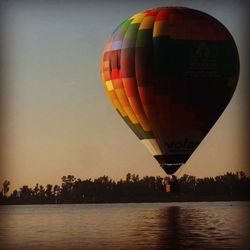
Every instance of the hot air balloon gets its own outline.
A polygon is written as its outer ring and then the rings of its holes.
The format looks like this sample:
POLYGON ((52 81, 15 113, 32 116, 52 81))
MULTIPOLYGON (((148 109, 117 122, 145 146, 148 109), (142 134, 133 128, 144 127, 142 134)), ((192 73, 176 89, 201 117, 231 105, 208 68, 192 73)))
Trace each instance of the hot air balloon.
POLYGON ((106 93, 117 112, 141 141, 149 150, 167 174, 173 174, 186 162, 220 116, 229 102, 236 87, 239 75, 239 59, 236 45, 229 31, 217 20, 204 12, 184 7, 160 7, 139 12, 125 20, 116 28, 106 43, 101 58, 101 78, 106 93))

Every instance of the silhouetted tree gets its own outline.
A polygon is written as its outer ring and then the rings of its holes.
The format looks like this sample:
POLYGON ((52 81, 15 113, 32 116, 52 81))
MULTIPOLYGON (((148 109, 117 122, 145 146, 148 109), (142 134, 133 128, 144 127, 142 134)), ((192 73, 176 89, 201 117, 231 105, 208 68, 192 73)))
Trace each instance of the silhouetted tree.
MULTIPOLYGON (((167 201, 175 199, 184 200, 205 200, 203 199, 220 200, 226 199, 230 200, 237 199, 249 200, 250 186, 250 178, 243 172, 238 172, 234 173, 228 172, 226 174, 214 177, 196 178, 196 177, 184 174, 178 181, 180 189, 181 196, 172 195, 165 192, 165 182, 162 177, 146 176, 140 179, 139 175, 129 173, 125 176, 125 180, 121 179, 116 182, 105 175, 95 179, 84 179, 86 180, 76 179, 73 175, 63 176, 61 186, 55 185, 47 184, 45 188, 37 183, 33 189, 25 185, 21 187, 19 191, 15 190, 7 197, 10 183, 5 180, 0 196, 0 203, 24 204, 33 203, 71 203, 94 202, 125 202, 148 201, 167 201)), ((170 178, 164 178, 167 180, 170 178)))
POLYGON ((24 185, 24 186, 20 188, 19 196, 21 200, 22 200, 26 203, 32 200, 32 189, 27 186, 29 185, 24 185))
POLYGON ((39 191, 38 195, 40 202, 42 202, 46 200, 45 195, 45 189, 43 185, 39 185, 39 191))
POLYGON ((53 190, 52 192, 53 186, 51 184, 47 184, 46 186, 45 195, 47 201, 52 201, 53 199, 53 190))
POLYGON ((9 192, 9 188, 10 182, 7 180, 6 179, 3 183, 2 188, 2 192, 1 190, 3 197, 7 196, 8 190, 9 192))
POLYGON ((69 176, 64 176, 61 178, 62 180, 61 192, 61 196, 62 200, 64 200, 68 202, 70 202, 72 199, 72 192, 74 183, 76 179, 73 175, 67 175, 69 176))
POLYGON ((126 176, 126 182, 130 182, 131 180, 131 173, 128 173, 126 176))
POLYGON ((34 197, 36 200, 39 199, 39 184, 36 184, 36 185, 33 190, 34 197))

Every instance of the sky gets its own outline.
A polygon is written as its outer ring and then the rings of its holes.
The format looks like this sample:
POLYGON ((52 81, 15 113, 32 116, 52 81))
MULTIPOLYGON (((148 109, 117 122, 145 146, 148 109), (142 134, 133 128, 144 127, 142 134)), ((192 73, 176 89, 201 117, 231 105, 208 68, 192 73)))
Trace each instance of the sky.
POLYGON ((233 36, 239 51, 241 67, 240 77, 236 91, 230 103, 221 117, 182 169, 180 174, 190 174, 199 177, 220 175, 226 172, 244 171, 249 174, 248 164, 249 140, 249 123, 247 123, 247 92, 248 88, 247 63, 247 13, 244 1, 149 1, 130 0, 118 1, 76 1, 1 1, 1 92, 1 162, 0 183, 7 178, 11 183, 11 189, 27 184, 32 187, 37 183, 45 185, 49 183, 59 185, 61 176, 70 174, 82 179, 107 175, 114 179, 124 178, 128 172, 139 174, 140 176, 151 175, 165 176, 163 171, 151 155, 113 109, 103 90, 99 73, 99 60, 104 43, 116 26, 134 13, 149 8, 160 6, 184 6, 201 10, 215 17, 227 27, 233 36))

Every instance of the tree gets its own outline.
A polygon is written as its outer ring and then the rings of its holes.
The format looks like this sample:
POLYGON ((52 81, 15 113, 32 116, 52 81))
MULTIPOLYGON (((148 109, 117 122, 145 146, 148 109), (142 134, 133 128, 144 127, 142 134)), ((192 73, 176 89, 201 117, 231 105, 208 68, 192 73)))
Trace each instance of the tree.
POLYGON ((44 201, 45 199, 45 189, 41 184, 39 187, 39 194, 40 202, 44 201))
POLYGON ((6 197, 9 190, 9 188, 10 182, 7 180, 6 179, 3 183, 2 191, 3 197, 6 197))
POLYGON ((128 173, 126 176, 126 182, 130 182, 131 180, 131 173, 128 173))
POLYGON ((47 200, 52 200, 53 195, 52 190, 53 186, 51 184, 47 184, 46 186, 45 195, 47 200))
POLYGON ((59 185, 54 185, 53 190, 53 196, 56 197, 60 195, 60 191, 61 189, 59 185))
POLYGON ((24 186, 20 188, 20 199, 24 201, 24 202, 31 201, 32 195, 32 189, 27 186, 29 185, 24 185, 24 186))
POLYGON ((36 200, 40 199, 39 198, 39 184, 36 184, 34 188, 33 189, 33 198, 36 200))
POLYGON ((68 201, 72 199, 71 193, 72 195, 73 186, 76 180, 76 178, 72 175, 67 175, 69 176, 64 176, 60 179, 62 179, 61 196, 63 200, 64 199, 65 201, 69 200, 68 201))

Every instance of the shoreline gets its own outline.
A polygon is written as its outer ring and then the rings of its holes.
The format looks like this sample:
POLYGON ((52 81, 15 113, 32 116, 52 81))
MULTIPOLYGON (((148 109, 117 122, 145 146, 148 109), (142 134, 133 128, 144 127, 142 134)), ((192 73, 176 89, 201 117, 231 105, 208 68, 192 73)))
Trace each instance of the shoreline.
POLYGON ((74 204, 121 204, 128 203, 126 204, 133 203, 171 203, 178 202, 182 203, 195 202, 245 202, 250 201, 250 197, 215 197, 184 197, 166 197, 168 198, 148 199, 144 198, 134 199, 110 199, 104 200, 106 199, 87 200, 79 202, 70 201, 62 202, 53 202, 55 201, 47 202, 1 202, 0 205, 53 205, 74 204))

